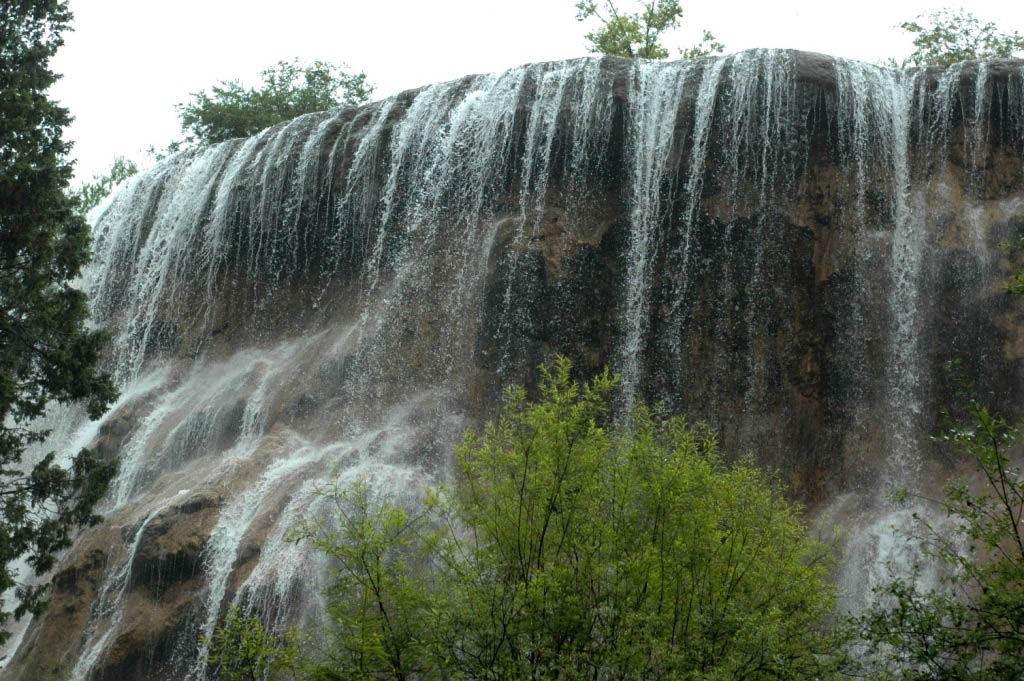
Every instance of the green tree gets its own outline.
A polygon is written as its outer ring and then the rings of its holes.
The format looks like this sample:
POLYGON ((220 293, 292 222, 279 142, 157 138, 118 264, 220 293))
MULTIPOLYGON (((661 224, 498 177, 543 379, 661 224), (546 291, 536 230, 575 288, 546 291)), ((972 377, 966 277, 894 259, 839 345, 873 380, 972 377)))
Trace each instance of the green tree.
POLYGON ((14 616, 43 609, 45 585, 18 585, 13 562, 23 557, 38 576, 52 568, 56 553, 69 545, 73 528, 98 521, 92 510, 114 474, 114 463, 98 461, 87 449, 78 453, 68 467, 60 465, 54 452, 34 464, 22 460, 27 447, 44 442, 47 432, 35 423, 50 402, 84 402, 89 415, 96 419, 117 395, 111 378, 98 367, 105 334, 86 328, 87 306, 85 294, 71 285, 90 256, 89 230, 67 190, 73 168, 66 158, 70 145, 61 138, 70 114, 46 96, 57 76, 49 70, 49 60, 60 46, 72 17, 65 2, 54 0, 18 0, 0 3, 0 593, 17 586, 17 603, 12 612, 5 607, 0 612, 0 627, 14 616))
POLYGON ((218 678, 228 681, 263 681, 268 678, 278 678, 286 674, 291 678, 297 678, 298 643, 291 637, 278 637, 266 629, 260 619, 255 616, 244 617, 234 605, 228 612, 222 624, 216 630, 210 640, 202 641, 207 652, 206 662, 212 665, 218 678))
MULTIPOLYGON (((583 22, 595 17, 601 24, 597 29, 586 34, 591 52, 632 58, 663 59, 669 56, 669 50, 658 42, 663 33, 677 27, 683 12, 678 0, 653 0, 641 3, 640 11, 629 13, 621 12, 612 0, 606 0, 600 6, 596 0, 581 0, 576 4, 578 20, 583 22)), ((716 40, 711 32, 705 30, 700 44, 679 52, 683 58, 691 58, 720 53, 725 47, 716 40)))
POLYGON ((910 538, 922 546, 924 558, 941 571, 941 583, 938 589, 923 588, 918 578, 924 565, 917 564, 909 576, 898 576, 878 591, 876 602, 856 621, 878 678, 923 681, 994 681, 1024 678, 1024 476, 1011 457, 1018 457, 1024 440, 1024 425, 991 414, 962 378, 957 378, 965 404, 963 419, 955 420, 946 412, 946 427, 940 439, 950 443, 973 465, 981 484, 955 480, 947 483, 941 509, 955 530, 938 528, 923 517, 915 515, 918 526, 910 538))
POLYGON ((721 54, 725 49, 724 44, 717 40, 713 34, 709 30, 704 30, 701 42, 696 45, 686 48, 680 49, 679 56, 685 59, 690 59, 721 54))
POLYGON ((992 22, 983 23, 973 14, 963 9, 954 10, 948 8, 918 17, 915 21, 904 22, 899 25, 902 29, 914 35, 914 52, 902 62, 902 66, 928 66, 933 65, 946 66, 966 60, 983 60, 1013 57, 1024 50, 1024 36, 1017 32, 1002 34, 992 22))
POLYGON ((116 156, 110 170, 105 175, 94 175, 91 182, 83 183, 80 188, 72 192, 72 196, 78 201, 80 209, 83 213, 87 213, 109 195, 113 188, 130 177, 138 173, 138 166, 132 161, 122 156, 116 156))
POLYGON ((470 433, 457 451, 456 489, 428 491, 420 502, 401 506, 370 494, 365 484, 325 493, 335 515, 305 522, 298 535, 333 557, 338 573, 329 593, 330 621, 338 625, 316 678, 391 679, 826 679, 834 672, 836 644, 826 625, 835 601, 828 575, 835 564, 832 546, 810 537, 798 509, 786 502, 769 477, 749 464, 727 465, 718 454, 715 436, 707 427, 640 407, 621 428, 611 425, 607 404, 616 381, 606 372, 582 387, 570 379, 571 364, 563 358, 542 373, 541 402, 530 402, 521 388, 511 389, 501 419, 478 434, 470 433))
MULTIPOLYGON (((367 101, 373 90, 364 73, 348 74, 343 67, 319 61, 305 66, 294 60, 281 62, 261 72, 262 84, 259 88, 246 88, 237 81, 222 81, 207 91, 191 93, 192 100, 177 106, 183 132, 190 143, 212 144, 234 138, 251 136, 268 127, 306 113, 321 111, 343 105, 357 105, 367 101)), ((180 144, 170 146, 170 151, 176 150, 180 144)))
POLYGON ((437 569, 437 558, 444 549, 444 536, 431 517, 440 508, 440 498, 432 493, 414 513, 386 498, 375 497, 364 481, 346 488, 333 485, 321 492, 335 513, 304 521, 295 538, 311 541, 314 547, 334 560, 335 569, 328 593, 328 620, 335 624, 334 636, 306 664, 306 679, 379 679, 437 678, 443 653, 437 647, 439 627, 445 625, 441 613, 452 606, 443 601, 449 589, 437 587, 443 576, 437 569))

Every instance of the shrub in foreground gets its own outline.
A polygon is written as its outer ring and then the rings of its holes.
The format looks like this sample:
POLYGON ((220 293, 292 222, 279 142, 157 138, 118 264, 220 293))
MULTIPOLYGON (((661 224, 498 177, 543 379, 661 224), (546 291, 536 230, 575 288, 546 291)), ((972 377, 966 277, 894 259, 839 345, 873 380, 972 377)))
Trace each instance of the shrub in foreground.
POLYGON ((607 403, 617 381, 606 372, 582 387, 570 379, 571 364, 564 358, 542 372, 541 399, 532 403, 522 388, 510 388, 502 416, 479 433, 468 433, 458 450, 454 489, 429 490, 418 503, 399 505, 363 484, 323 492, 333 513, 305 522, 297 535, 332 557, 336 568, 328 596, 332 628, 326 645, 308 661, 305 678, 412 679, 823 679, 833 674, 836 645, 825 626, 834 608, 834 591, 826 577, 835 565, 833 547, 810 536, 799 509, 787 502, 769 477, 748 462, 728 466, 720 455, 711 429, 640 406, 621 427, 612 424, 607 403))

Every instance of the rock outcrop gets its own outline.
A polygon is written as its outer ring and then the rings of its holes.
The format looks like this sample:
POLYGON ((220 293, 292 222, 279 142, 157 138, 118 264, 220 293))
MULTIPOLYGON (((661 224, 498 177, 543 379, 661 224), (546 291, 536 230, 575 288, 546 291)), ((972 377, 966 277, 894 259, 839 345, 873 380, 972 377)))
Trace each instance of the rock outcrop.
MULTIPOLYGON (((83 533, 58 572, 51 609, 32 624, 2 678, 108 680, 205 678, 199 643, 232 601, 285 622, 312 617, 323 567, 307 547, 287 541, 296 520, 320 512, 316 486, 334 480, 366 479, 380 493, 401 494, 446 475, 452 445, 464 430, 495 414, 506 383, 535 384, 538 365, 564 352, 584 377, 608 364, 622 375, 619 409, 641 398, 713 423, 728 454, 747 455, 781 472, 795 497, 858 525, 879 522, 877 490, 892 482, 921 487, 951 470, 948 455, 929 440, 939 405, 952 400, 942 365, 958 356, 988 402, 1013 414, 1024 401, 1024 307, 1001 289, 1006 275, 1024 262, 1002 244, 1024 233, 1024 64, 1016 60, 899 72, 814 54, 764 50, 669 64, 606 58, 533 65, 409 91, 370 105, 305 116, 250 138, 176 156, 134 180, 105 206, 94 226, 96 257, 87 281, 97 320, 115 330, 113 357, 125 397, 98 426, 97 447, 123 463, 100 526, 83 533)), ((853 560, 884 562, 866 533, 853 560)))

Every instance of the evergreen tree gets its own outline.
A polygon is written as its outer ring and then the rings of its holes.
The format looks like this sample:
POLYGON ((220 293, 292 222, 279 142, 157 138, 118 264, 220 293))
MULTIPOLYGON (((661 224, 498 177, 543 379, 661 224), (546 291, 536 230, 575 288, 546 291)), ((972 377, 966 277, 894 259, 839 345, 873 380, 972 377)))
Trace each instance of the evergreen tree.
MULTIPOLYGON (((48 433, 35 422, 50 401, 84 403, 90 416, 97 419, 117 395, 111 377, 98 368, 104 333, 86 328, 87 306, 85 294, 71 285, 90 256, 90 230, 66 191, 73 170, 66 156, 70 145, 61 138, 70 120, 69 112, 48 98, 47 91, 58 77, 49 68, 49 60, 60 46, 72 16, 65 2, 54 0, 6 0, 0 4, 0 593, 17 586, 17 604, 12 611, 7 600, 0 609, 0 627, 11 617, 43 608, 45 586, 18 585, 12 563, 23 556, 36 574, 44 574, 53 566, 57 552, 69 545, 73 527, 97 522, 93 507, 105 491, 116 466, 98 460, 86 449, 76 455, 68 466, 61 466, 55 452, 45 455, 37 462, 22 461, 27 448, 42 443, 48 433)), ((0 631, 0 642, 8 635, 0 631)))

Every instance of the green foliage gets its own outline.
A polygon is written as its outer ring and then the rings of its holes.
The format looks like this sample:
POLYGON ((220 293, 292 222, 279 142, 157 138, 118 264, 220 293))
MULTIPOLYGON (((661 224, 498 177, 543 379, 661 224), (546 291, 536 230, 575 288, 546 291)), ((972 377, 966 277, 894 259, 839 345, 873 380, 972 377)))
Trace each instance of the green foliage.
POLYGON ((267 631, 258 616, 243 617, 237 607, 232 607, 210 640, 201 641, 208 651, 206 661, 213 665, 218 678, 228 681, 263 681, 268 678, 281 678, 285 673, 291 678, 297 678, 298 644, 293 637, 278 637, 267 631))
POLYGON ((724 44, 717 40, 710 31, 704 30, 701 42, 688 48, 681 49, 679 53, 681 58, 690 59, 721 54, 725 49, 724 44))
POLYGON ((1024 295, 1024 272, 1018 270, 1012 273, 1006 283, 1007 293, 1017 296, 1024 295))
POLYGON ((1012 274, 1005 284, 1006 291, 1013 295, 1024 295, 1024 272, 1017 271, 1012 274))
POLYGON ((1017 32, 1009 33, 1000 33, 992 22, 983 23, 972 13, 962 9, 955 11, 947 8, 927 15, 919 16, 916 21, 902 22, 899 27, 915 36, 913 42, 916 50, 902 62, 902 66, 928 66, 933 65, 946 66, 966 60, 981 60, 1011 57, 1024 50, 1024 36, 1017 32))
MULTIPOLYGON (((21 461, 27 446, 44 441, 47 431, 32 427, 49 402, 84 402, 90 416, 96 419, 117 395, 111 378, 98 367, 105 334, 85 327, 88 310, 84 293, 71 285, 90 255, 88 227, 66 190, 73 170, 66 157, 70 145, 62 139, 63 128, 71 121, 68 111, 46 97, 46 92, 58 76, 49 71, 49 60, 59 48, 72 16, 65 3, 52 0, 24 0, 0 3, 0 327, 0 592, 17 585, 10 563, 23 556, 38 575, 52 568, 56 553, 69 545, 72 529, 98 521, 92 510, 114 474, 115 464, 99 461, 84 449, 68 467, 61 467, 52 453, 30 468, 21 461)), ((43 609, 45 586, 20 586, 14 617, 43 609)), ((13 614, 5 609, 0 612, 0 627, 13 614)), ((0 631, 0 642, 8 636, 0 631)))
POLYGON ((138 167, 133 161, 121 156, 116 156, 109 172, 104 175, 94 175, 92 181, 85 183, 77 190, 72 192, 72 196, 76 199, 83 214, 87 213, 109 195, 113 188, 130 177, 138 173, 138 167))
POLYGON ((358 679, 418 677, 429 671, 436 653, 429 638, 434 624, 431 613, 439 604, 436 598, 431 567, 442 536, 430 525, 429 514, 438 499, 432 497, 419 513, 412 514, 389 501, 374 498, 364 481, 349 488, 333 486, 321 492, 336 512, 329 517, 309 519, 300 526, 294 538, 309 540, 319 550, 335 560, 334 579, 328 591, 329 620, 337 625, 336 636, 322 654, 308 664, 309 674, 318 679, 338 678, 358 679))
MULTIPOLYGON (((621 13, 612 0, 606 0, 600 7, 595 0, 581 0, 576 4, 578 21, 586 21, 595 16, 601 23, 600 27, 586 34, 591 52, 632 58, 663 59, 669 56, 669 50, 659 43, 662 33, 678 27, 682 10, 678 0, 653 0, 641 3, 640 11, 629 13, 621 13)), ((719 53, 725 48, 709 31, 704 31, 702 42, 693 47, 680 51, 681 57, 691 58, 719 53)))
POLYGON ((951 444, 974 465, 984 483, 979 487, 957 479, 947 483, 942 508, 957 530, 951 534, 917 516, 918 530, 913 537, 923 546, 925 557, 942 570, 942 589, 922 590, 917 583, 921 565, 908 577, 899 576, 879 591, 877 602, 856 622, 874 660, 878 665, 877 678, 925 681, 967 680, 986 681, 1024 678, 1024 477, 1010 455, 1018 456, 1024 439, 1024 423, 1012 424, 990 412, 959 376, 960 396, 965 400, 964 419, 956 421, 946 412, 943 439, 951 444))
MULTIPOLYGON (((191 94, 192 101, 177 106, 183 130, 189 142, 201 144, 211 144, 234 138, 251 136, 268 127, 306 113, 321 111, 343 105, 357 105, 367 101, 373 90, 364 73, 348 74, 343 67, 320 61, 305 66, 294 60, 289 62, 283 61, 261 72, 262 87, 247 89, 237 81, 222 81, 209 90, 191 94)), ((171 152, 180 147, 172 144, 171 152)))
POLYGON ((582 387, 570 379, 570 363, 563 358, 542 373, 541 402, 530 402, 521 388, 511 389, 501 419, 479 434, 469 433, 457 451, 457 490, 434 490, 406 509, 385 498, 374 498, 365 484, 325 491, 333 516, 305 522, 298 535, 332 557, 337 568, 329 596, 333 638, 315 666, 321 678, 372 679, 825 679, 833 674, 836 643, 825 626, 835 601, 827 576, 835 565, 832 547, 810 537, 797 509, 785 501, 767 476, 748 464, 727 466, 718 454, 715 436, 707 427, 640 407, 624 427, 611 426, 607 403, 616 382, 607 372, 582 387))
MULTIPOLYGON (((1005 288, 1006 292, 1012 295, 1020 296, 1024 295, 1024 271, 1016 268, 1010 275, 1005 284, 1005 288)), ((1017 254, 1024 250, 1024 237, 1011 240, 1007 240, 1001 244, 1003 250, 1013 254, 1017 254)), ((1024 225, 1024 215, 1017 215, 1017 222, 1024 225)))

